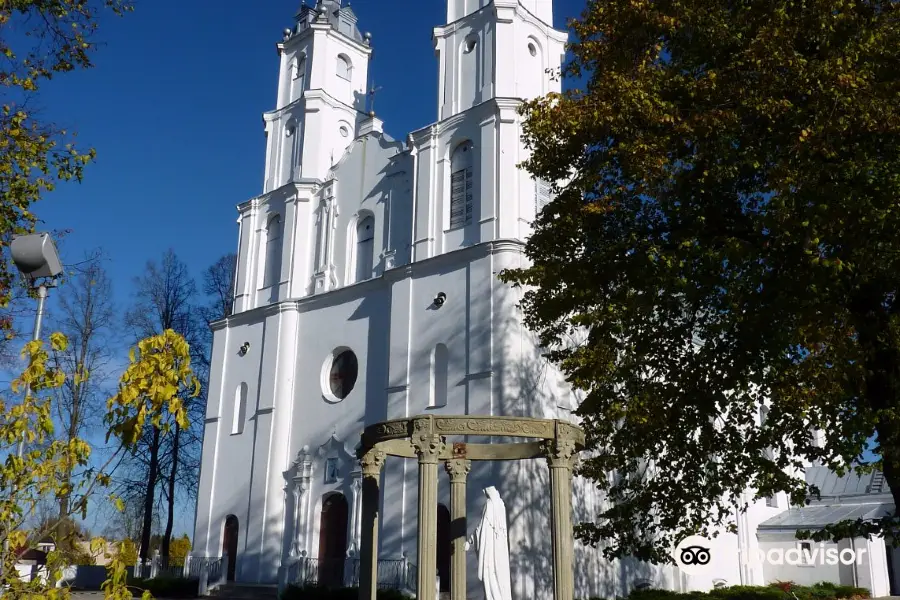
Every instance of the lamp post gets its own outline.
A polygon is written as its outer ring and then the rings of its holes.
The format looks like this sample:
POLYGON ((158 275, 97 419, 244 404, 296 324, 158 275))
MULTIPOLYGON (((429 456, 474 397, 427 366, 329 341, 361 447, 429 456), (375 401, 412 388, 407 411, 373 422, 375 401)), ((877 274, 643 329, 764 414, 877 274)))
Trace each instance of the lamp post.
MULTIPOLYGON (((33 329, 32 340, 39 340, 40 336, 45 302, 48 292, 48 288, 55 286, 55 280, 62 272, 62 266, 55 245, 49 233, 37 233, 31 234, 14 236, 10 248, 13 261, 17 268, 31 286, 37 288, 38 304, 33 329)), ((17 450, 17 456, 21 457, 23 452, 24 440, 19 440, 17 450)), ((30 392, 30 383, 26 388, 26 398, 30 392)))

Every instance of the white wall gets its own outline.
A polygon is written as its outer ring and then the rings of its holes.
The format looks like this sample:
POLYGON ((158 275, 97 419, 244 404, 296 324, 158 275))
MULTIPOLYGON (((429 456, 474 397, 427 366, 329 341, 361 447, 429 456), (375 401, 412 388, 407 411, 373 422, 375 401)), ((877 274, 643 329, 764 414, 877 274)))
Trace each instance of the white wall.
MULTIPOLYGON (((812 566, 764 563, 764 584, 779 581, 793 581, 802 585, 809 585, 820 582, 830 582, 836 584, 868 588, 874 597, 889 595, 889 589, 885 548, 883 539, 866 540, 862 537, 838 542, 809 542, 811 551, 819 550, 819 554, 812 566), (840 561, 835 565, 830 564, 828 551, 840 551, 850 548, 857 553, 856 562, 847 566, 840 561), (824 556, 826 560, 822 563, 818 556, 824 556)), ((801 541, 797 540, 793 532, 774 533, 768 532, 759 532, 759 547, 763 552, 778 551, 784 552, 799 547, 801 541)))

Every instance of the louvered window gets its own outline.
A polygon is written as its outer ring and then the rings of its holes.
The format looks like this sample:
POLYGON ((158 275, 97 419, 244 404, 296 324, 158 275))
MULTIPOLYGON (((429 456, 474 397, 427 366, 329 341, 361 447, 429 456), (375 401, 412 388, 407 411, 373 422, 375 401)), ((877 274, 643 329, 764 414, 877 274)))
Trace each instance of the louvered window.
POLYGON ((543 180, 537 179, 539 180, 535 180, 535 196, 536 200, 535 211, 536 215, 540 214, 544 207, 551 202, 552 198, 551 191, 551 187, 549 183, 543 180))

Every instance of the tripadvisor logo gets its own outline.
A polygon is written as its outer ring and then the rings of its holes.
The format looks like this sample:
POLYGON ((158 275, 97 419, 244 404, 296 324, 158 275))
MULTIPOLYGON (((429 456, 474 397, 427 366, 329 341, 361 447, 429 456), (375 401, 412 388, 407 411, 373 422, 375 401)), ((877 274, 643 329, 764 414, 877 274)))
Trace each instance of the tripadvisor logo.
POLYGON ((839 549, 835 547, 825 548, 824 542, 815 547, 808 543, 802 543, 800 547, 782 548, 771 548, 767 550, 758 549, 758 561, 774 565, 806 566, 823 565, 834 566, 839 564, 848 565, 856 564, 861 565, 867 550, 863 548, 856 550, 849 548, 839 549))
POLYGON ((713 570, 713 560, 712 545, 710 541, 702 536, 692 535, 684 539, 677 545, 673 551, 673 557, 676 563, 686 575, 699 575, 713 570))
MULTIPOLYGON (((757 549, 758 562, 778 566, 808 566, 823 565, 834 566, 839 564, 848 565, 856 564, 861 565, 867 552, 865 548, 856 550, 849 548, 839 549, 835 547, 826 548, 824 542, 814 546, 807 541, 797 546, 765 549, 757 549)), ((672 552, 673 558, 678 566, 686 575, 697 575, 714 572, 717 555, 714 551, 712 542, 706 538, 694 535, 686 538, 679 543, 672 552)), ((718 554, 722 554, 722 548, 717 548, 718 554)), ((734 548, 735 558, 737 558, 737 548, 734 548)))

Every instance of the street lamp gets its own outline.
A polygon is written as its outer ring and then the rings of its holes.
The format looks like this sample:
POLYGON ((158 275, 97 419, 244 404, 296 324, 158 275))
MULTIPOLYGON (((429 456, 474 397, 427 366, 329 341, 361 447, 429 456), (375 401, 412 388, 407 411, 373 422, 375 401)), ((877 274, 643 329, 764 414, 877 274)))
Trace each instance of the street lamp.
POLYGON ((11 253, 13 261, 20 272, 31 285, 37 288, 38 296, 38 306, 35 320, 32 340, 40 339, 40 333, 45 301, 48 287, 53 287, 55 278, 61 274, 62 266, 54 243, 48 232, 24 235, 14 236, 11 245, 11 253))
MULTIPOLYGON (((45 300, 47 296, 48 288, 55 285, 55 280, 62 272, 62 267, 55 244, 48 233, 34 233, 36 234, 18 235, 13 237, 10 248, 13 262, 32 287, 36 287, 38 295, 38 304, 33 331, 32 340, 39 340, 40 336, 45 300)), ((17 453, 20 458, 23 452, 23 440, 19 440, 17 453)), ((26 398, 30 391, 30 386, 26 386, 26 398)))

